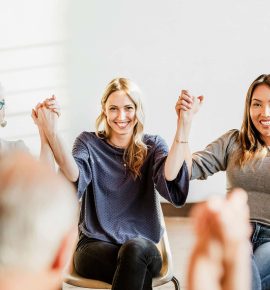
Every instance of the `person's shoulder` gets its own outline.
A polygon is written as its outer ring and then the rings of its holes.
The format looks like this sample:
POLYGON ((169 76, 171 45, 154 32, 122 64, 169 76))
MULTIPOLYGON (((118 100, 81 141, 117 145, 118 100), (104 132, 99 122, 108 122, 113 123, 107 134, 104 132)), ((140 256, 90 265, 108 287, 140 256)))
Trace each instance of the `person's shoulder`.
POLYGON ((85 146, 94 148, 95 147, 105 146, 103 145, 107 143, 105 141, 104 143, 104 138, 101 137, 103 136, 99 136, 95 133, 97 132, 85 131, 84 131, 77 137, 76 142, 76 144, 81 143, 83 143, 85 146))
POLYGON ((236 142, 238 140, 239 134, 239 130, 237 129, 232 129, 228 131, 222 135, 222 138, 228 140, 230 142, 236 142))
POLYGON ((237 129, 232 129, 223 134, 220 138, 224 147, 226 147, 226 151, 229 152, 234 152, 238 147, 239 149, 239 130, 237 129))
POLYGON ((26 146, 24 141, 22 140, 18 140, 14 141, 14 146, 19 149, 29 150, 28 149, 28 147, 26 146))
POLYGON ((146 145, 151 146, 156 146, 162 144, 162 145, 166 144, 165 140, 160 136, 159 135, 145 134, 144 135, 143 140, 146 145))
POLYGON ((19 150, 22 151, 29 151, 28 147, 25 144, 23 140, 17 140, 13 141, 11 140, 7 140, 1 139, 1 147, 3 151, 19 150))
POLYGON ((80 133, 77 138, 78 139, 82 141, 87 141, 94 140, 99 138, 96 134, 95 132, 88 131, 84 131, 80 133))

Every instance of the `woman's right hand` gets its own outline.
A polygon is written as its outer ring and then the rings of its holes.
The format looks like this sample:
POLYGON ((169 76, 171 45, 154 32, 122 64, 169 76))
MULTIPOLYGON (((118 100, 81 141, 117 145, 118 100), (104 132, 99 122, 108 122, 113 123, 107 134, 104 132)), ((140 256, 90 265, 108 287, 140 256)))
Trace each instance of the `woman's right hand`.
POLYGON ((32 117, 35 123, 46 135, 50 134, 54 134, 57 132, 58 120, 58 119, 60 115, 60 107, 56 100, 55 96, 53 95, 52 97, 45 99, 42 103, 38 103, 36 107, 32 111, 32 117))
POLYGON ((182 119, 186 121, 191 121, 193 118, 194 114, 196 114, 200 108, 203 102, 204 98, 203 96, 194 97, 186 90, 182 90, 175 107, 176 112, 179 120, 182 119))

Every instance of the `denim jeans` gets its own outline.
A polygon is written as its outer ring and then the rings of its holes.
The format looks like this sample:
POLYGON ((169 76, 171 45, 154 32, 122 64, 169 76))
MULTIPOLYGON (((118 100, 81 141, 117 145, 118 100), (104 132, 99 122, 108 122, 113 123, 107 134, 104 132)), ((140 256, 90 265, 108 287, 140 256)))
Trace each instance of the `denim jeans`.
POLYGON ((162 259, 158 249, 153 242, 139 238, 133 239, 128 241, 122 245, 111 243, 89 238, 81 234, 74 257, 74 263, 76 271, 82 276, 88 278, 99 280, 112 284, 112 290, 152 290, 152 278, 158 275, 162 266, 162 259))
POLYGON ((252 290, 270 290, 270 227, 266 225, 256 222, 252 222, 253 230, 252 237, 251 235, 251 240, 253 248, 252 267, 252 290))

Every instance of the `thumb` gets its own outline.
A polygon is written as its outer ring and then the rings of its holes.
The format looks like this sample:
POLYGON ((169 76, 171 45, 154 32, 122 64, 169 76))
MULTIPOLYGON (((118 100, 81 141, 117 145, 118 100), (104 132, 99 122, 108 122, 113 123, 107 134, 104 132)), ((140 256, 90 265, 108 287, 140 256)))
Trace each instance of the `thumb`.
POLYGON ((197 99, 199 103, 199 105, 202 105, 204 101, 204 96, 202 95, 200 96, 198 96, 197 99))
POLYGON ((36 119, 37 117, 36 111, 33 109, 32 110, 31 115, 33 119, 36 119))

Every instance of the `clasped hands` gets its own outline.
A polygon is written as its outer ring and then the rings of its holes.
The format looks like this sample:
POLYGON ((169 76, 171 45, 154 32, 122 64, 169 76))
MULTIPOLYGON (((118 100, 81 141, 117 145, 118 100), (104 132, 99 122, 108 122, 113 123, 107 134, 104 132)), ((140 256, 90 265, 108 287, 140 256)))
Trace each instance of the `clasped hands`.
POLYGON ((32 110, 32 115, 31 113, 32 118, 37 126, 45 131, 50 131, 55 129, 57 124, 57 121, 61 114, 60 109, 60 107, 54 95, 53 94, 50 98, 46 98, 43 102, 37 104, 35 108, 33 109, 32 110))
POLYGON ((202 105, 204 98, 202 95, 197 97, 193 96, 188 90, 182 90, 180 95, 176 103, 175 108, 178 117, 179 119, 181 115, 182 116, 185 118, 192 118, 193 115, 199 110, 201 105, 202 105))

